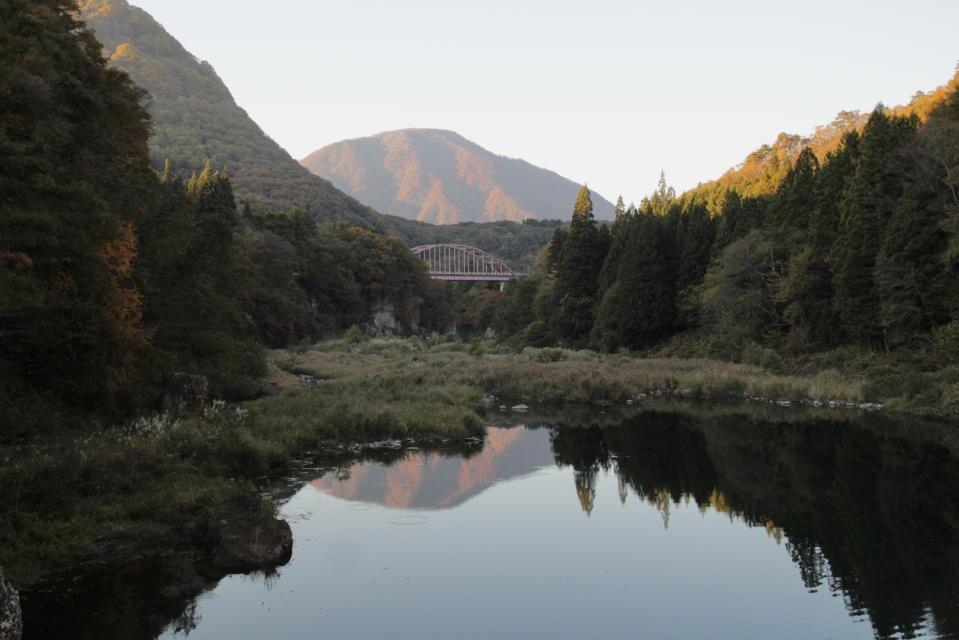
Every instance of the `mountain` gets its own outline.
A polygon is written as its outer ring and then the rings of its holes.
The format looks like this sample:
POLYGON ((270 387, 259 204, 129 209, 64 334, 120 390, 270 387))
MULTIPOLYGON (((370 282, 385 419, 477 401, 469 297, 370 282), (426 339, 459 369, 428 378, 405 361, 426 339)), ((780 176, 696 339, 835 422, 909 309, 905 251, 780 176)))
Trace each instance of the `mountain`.
MULTIPOLYGON (((484 221, 568 218, 580 185, 557 174, 524 161, 496 155, 452 131, 429 129, 408 129, 382 133, 371 137, 343 141, 322 148, 300 162, 313 173, 327 179, 340 189, 377 210, 411 219, 442 224, 475 221, 484 221)), ((601 219, 612 219, 614 207, 609 201, 593 193, 594 214, 601 219)))
POLYGON ((149 14, 123 0, 80 0, 81 16, 104 46, 104 54, 113 65, 127 72, 137 84, 148 92, 153 134, 150 140, 150 156, 154 166, 159 167, 168 159, 175 171, 185 177, 209 160, 216 169, 227 168, 238 200, 268 210, 287 210, 297 207, 308 211, 321 220, 336 219, 369 226, 384 226, 382 216, 339 191, 328 182, 307 172, 279 145, 267 136, 237 103, 212 66, 192 55, 149 14))

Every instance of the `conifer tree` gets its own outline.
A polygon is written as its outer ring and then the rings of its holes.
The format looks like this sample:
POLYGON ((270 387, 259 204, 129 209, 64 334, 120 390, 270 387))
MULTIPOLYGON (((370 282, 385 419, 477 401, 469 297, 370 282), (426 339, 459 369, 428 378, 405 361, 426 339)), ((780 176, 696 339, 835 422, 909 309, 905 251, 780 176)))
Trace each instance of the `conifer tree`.
POLYGON ((573 344, 580 344, 587 337, 592 326, 594 298, 597 289, 599 273, 605 256, 593 212, 589 189, 585 186, 580 189, 574 205, 571 224, 564 245, 562 258, 558 269, 556 281, 556 294, 559 306, 555 323, 559 335, 573 344))
POLYGON ((860 136, 857 131, 848 131, 843 137, 838 147, 828 154, 817 176, 813 207, 809 227, 808 240, 819 256, 828 260, 832 252, 840 219, 839 206, 848 183, 855 169, 858 160, 860 136))
POLYGON ((907 186, 886 228, 877 260, 875 277, 880 303, 880 322, 892 346, 906 342, 948 317, 943 305, 948 287, 948 274, 943 268, 942 256, 947 244, 947 236, 940 222, 941 214, 940 204, 931 185, 914 183, 907 186))
POLYGON ((602 265, 598 281, 597 300, 601 300, 605 294, 614 283, 618 275, 620 261, 628 239, 627 232, 629 221, 637 212, 631 204, 623 213, 616 216, 610 230, 611 237, 608 250, 602 265))
POLYGON ((656 190, 649 199, 649 203, 652 211, 655 215, 661 215, 665 214, 670 206, 676 199, 675 189, 667 184, 664 170, 661 173, 656 190))
POLYGON ((679 255, 679 262, 676 274, 676 285, 677 291, 681 291, 701 281, 707 269, 715 236, 715 223, 709 216, 705 206, 693 204, 681 215, 681 223, 678 228, 676 243, 679 255))
POLYGON ((189 198, 195 198, 197 193, 198 187, 198 177, 195 170, 193 171, 190 178, 187 183, 186 188, 186 193, 189 198))
POLYGON ((647 346, 670 333, 675 317, 674 296, 668 256, 670 242, 666 219, 648 214, 637 214, 629 218, 625 232, 627 236, 615 283, 609 288, 600 305, 593 331, 593 340, 605 351, 621 346, 635 348, 647 346))
POLYGON ((801 240, 806 234, 815 200, 816 179, 819 166, 818 159, 808 146, 803 148, 796 160, 787 173, 769 206, 770 223, 776 226, 794 242, 801 240))
POLYGON ((915 132, 916 123, 909 119, 890 117, 880 105, 872 114, 863 132, 860 156, 840 206, 841 218, 833 255, 834 268, 835 304, 845 332, 855 341, 864 345, 886 345, 880 320, 880 298, 875 284, 874 273, 884 227, 902 190, 901 179, 895 171, 896 154, 904 140, 915 132))

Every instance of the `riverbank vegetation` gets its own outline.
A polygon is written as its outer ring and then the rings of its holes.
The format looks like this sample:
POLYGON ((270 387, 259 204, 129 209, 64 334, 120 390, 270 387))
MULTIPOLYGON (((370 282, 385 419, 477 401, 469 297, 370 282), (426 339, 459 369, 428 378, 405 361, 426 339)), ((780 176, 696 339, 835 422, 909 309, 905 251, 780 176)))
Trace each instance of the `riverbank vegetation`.
MULTIPOLYGON (((133 420, 124 425, 81 435, 65 430, 29 445, 0 446, 0 555, 0 565, 18 585, 30 584, 78 561, 145 549, 183 547, 194 551, 201 558, 212 557, 220 547, 222 523, 271 521, 275 510, 259 493, 264 480, 288 468, 294 459, 325 448, 324 459, 328 464, 346 455, 343 444, 364 443, 404 440, 439 449, 460 450, 482 436, 483 424, 477 414, 479 391, 458 384, 408 385, 399 377, 382 379, 375 374, 307 385, 297 380, 283 396, 267 398, 238 407, 216 400, 195 413, 163 413, 133 420)), ((353 448, 347 455, 356 458, 359 450, 353 448)), ((283 373, 273 373, 282 383, 283 373)))

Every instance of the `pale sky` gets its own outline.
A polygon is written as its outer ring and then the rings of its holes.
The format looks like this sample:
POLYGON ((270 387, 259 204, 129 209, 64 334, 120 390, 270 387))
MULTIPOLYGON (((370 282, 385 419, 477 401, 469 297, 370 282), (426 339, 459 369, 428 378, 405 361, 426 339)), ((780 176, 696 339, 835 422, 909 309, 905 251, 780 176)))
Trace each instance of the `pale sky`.
POLYGON ((917 90, 930 90, 950 78, 959 59, 959 0, 743 0, 657 1, 594 0, 573 3, 560 0, 279 0, 253 2, 233 0, 131 0, 157 18, 190 51, 214 66, 239 102, 269 135, 298 159, 329 143, 402 127, 450 128, 497 154, 521 158, 589 185, 607 198, 637 200, 654 188, 661 168, 679 192, 717 176, 782 131, 807 134, 843 109, 869 110, 877 103, 902 104, 917 90))

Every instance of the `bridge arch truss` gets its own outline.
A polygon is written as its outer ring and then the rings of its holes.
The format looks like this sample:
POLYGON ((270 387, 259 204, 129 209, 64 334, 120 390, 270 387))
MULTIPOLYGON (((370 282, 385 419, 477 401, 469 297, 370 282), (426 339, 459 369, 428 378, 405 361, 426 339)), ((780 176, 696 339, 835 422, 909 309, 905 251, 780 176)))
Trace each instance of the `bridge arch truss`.
POLYGON ((503 282, 512 280, 523 274, 515 272, 505 262, 478 248, 463 244, 431 244, 414 247, 410 250, 428 265, 430 277, 436 280, 467 281, 488 281, 503 282))

